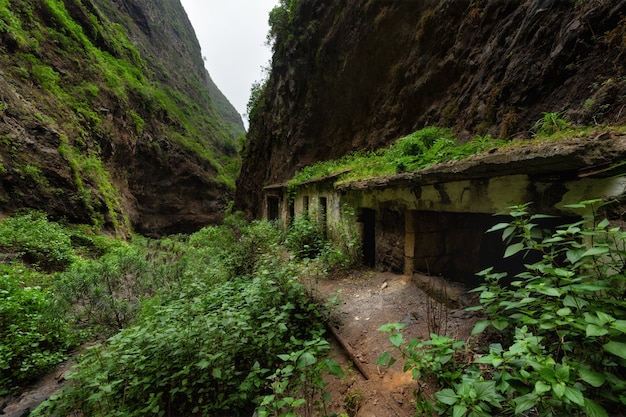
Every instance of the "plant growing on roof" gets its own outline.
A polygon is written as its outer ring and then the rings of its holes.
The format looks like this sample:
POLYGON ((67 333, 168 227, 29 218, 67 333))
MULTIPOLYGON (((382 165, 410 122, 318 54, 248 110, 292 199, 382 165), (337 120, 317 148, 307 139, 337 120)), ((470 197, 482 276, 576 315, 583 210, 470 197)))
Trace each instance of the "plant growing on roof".
POLYGON ((571 126, 571 123, 562 118, 566 112, 564 111, 560 112, 544 112, 542 118, 538 120, 533 126, 531 130, 535 131, 537 134, 542 135, 548 136, 567 129, 571 126))
POLYGON ((374 151, 357 151, 335 160, 321 162, 304 168, 296 174, 289 184, 290 189, 311 179, 320 178, 331 175, 338 175, 337 182, 341 182, 371 178, 399 173, 407 171, 416 171, 441 162, 460 159, 489 149, 504 143, 504 141, 496 141, 490 136, 479 136, 468 142, 460 145, 450 130, 431 126, 422 129, 399 139, 393 144, 387 148, 374 151))

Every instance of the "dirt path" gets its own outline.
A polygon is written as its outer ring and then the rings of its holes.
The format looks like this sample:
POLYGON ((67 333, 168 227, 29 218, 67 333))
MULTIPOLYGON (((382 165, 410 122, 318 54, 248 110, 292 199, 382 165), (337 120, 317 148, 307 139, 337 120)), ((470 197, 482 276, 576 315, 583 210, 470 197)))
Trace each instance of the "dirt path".
MULTIPOLYGON (((359 271, 346 276, 319 281, 314 289, 322 300, 338 295, 339 303, 333 314, 333 330, 341 342, 332 341, 332 350, 334 357, 346 369, 351 369, 348 377, 341 381, 333 377, 328 388, 332 396, 331 413, 346 413, 350 417, 407 417, 415 415, 414 393, 418 386, 409 373, 402 372, 402 364, 400 360, 390 369, 376 367, 377 359, 384 351, 393 351, 387 335, 376 330, 384 324, 400 322, 406 326, 403 332, 405 339, 415 338, 426 339, 432 331, 462 340, 467 339, 477 317, 463 310, 470 301, 462 288, 443 284, 441 280, 419 275, 406 276, 368 271, 359 271), (358 366, 352 366, 348 354, 341 344, 346 346, 358 366), (446 302, 447 306, 436 301, 429 293, 446 302)), ((434 385, 422 380, 418 388, 428 396, 434 392, 434 385)))
POLYGON ((22 417, 27 416, 40 404, 61 388, 66 383, 65 376, 70 368, 73 364, 73 355, 70 359, 60 364, 51 372, 36 383, 22 392, 18 397, 12 397, 0 398, 0 416, 5 417, 22 417))

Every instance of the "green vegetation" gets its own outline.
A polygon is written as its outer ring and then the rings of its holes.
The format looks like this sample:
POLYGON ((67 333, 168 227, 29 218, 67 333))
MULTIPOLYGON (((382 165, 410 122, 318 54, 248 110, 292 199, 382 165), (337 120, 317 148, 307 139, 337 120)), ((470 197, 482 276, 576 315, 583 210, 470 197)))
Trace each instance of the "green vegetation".
POLYGON ((447 161, 461 159, 505 143, 493 139, 489 136, 479 137, 461 145, 452 134, 450 130, 433 127, 427 127, 398 140, 388 148, 370 152, 359 151, 345 156, 337 160, 322 162, 309 166, 298 172, 290 183, 290 186, 296 186, 312 179, 333 175, 341 174, 338 182, 345 182, 358 179, 364 179, 422 169, 434 164, 447 161))
POLYGON ((45 270, 62 270, 69 266, 74 259, 70 235, 58 224, 48 222, 44 214, 37 212, 26 212, 3 220, 0 229, 0 248, 5 255, 21 260, 25 263, 34 267, 40 267, 45 270))
POLYGON ((544 112, 542 118, 538 120, 532 128, 537 134, 547 136, 553 135, 556 133, 564 131, 571 127, 571 123, 568 122, 562 118, 565 112, 544 112))
POLYGON ((270 28, 267 35, 267 43, 272 46, 274 53, 282 53, 287 43, 293 41, 293 30, 292 23, 294 14, 299 4, 299 0, 280 0, 279 4, 270 11, 268 22, 270 28))
POLYGON ((355 222, 354 213, 345 207, 342 211, 342 220, 336 224, 329 226, 324 226, 315 220, 315 212, 310 215, 296 216, 289 226, 284 242, 285 248, 297 259, 305 261, 313 259, 319 260, 325 270, 344 270, 354 267, 360 263, 359 240, 357 233, 352 229, 355 222))
MULTIPOLYGON (((92 229, 49 222, 41 212, 25 212, 0 222, 0 247, 4 261, 0 266, 0 393, 14 393, 59 362, 85 340, 101 340, 81 355, 70 378, 72 382, 58 395, 45 402, 34 415, 70 415, 78 409, 92 416, 168 415, 169 410, 202 415, 249 415, 255 407, 260 416, 273 416, 326 414, 325 374, 344 375, 338 364, 326 357, 329 350, 322 324, 327 308, 312 302, 305 279, 331 269, 354 266, 356 237, 340 223, 324 230, 314 223, 315 213, 296 219, 285 232, 268 222, 247 222, 241 214, 230 215, 221 226, 208 227, 192 235, 155 240, 137 237, 130 243, 93 234, 92 229)), ((537 225, 544 216, 530 213, 528 204, 511 208, 512 220, 492 226, 491 232, 501 231, 508 246, 503 257, 527 254, 526 270, 504 284, 505 275, 489 269, 481 273, 486 282, 476 289, 485 318, 477 323, 470 341, 459 341, 444 335, 431 334, 430 339, 405 341, 398 323, 380 328, 391 333, 390 341, 415 379, 435 378, 441 387, 432 398, 418 390, 416 405, 420 413, 458 416, 523 415, 532 411, 541 416, 570 415, 607 416, 617 412, 626 399, 626 322, 624 264, 626 260, 626 233, 594 215, 548 232, 537 225)), ((391 353, 383 354, 378 364, 391 366, 396 360, 391 353)), ((597 200, 574 205, 573 209, 599 208, 597 200)), ((359 408, 359 396, 356 392, 346 407, 359 408)))
POLYGON ((55 307, 54 300, 50 291, 38 286, 32 286, 28 283, 47 280, 31 269, 21 266, 0 265, 0 396, 16 392, 21 387, 48 370, 65 358, 68 352, 76 343, 76 337, 69 326, 61 320, 62 315, 55 307))
MULTIPOLYGON (((250 405, 264 388, 267 377, 281 365, 278 355, 301 350, 309 340, 321 337, 315 307, 308 302, 305 292, 288 269, 271 270, 265 269, 254 277, 241 276, 223 283, 197 282, 195 286, 187 290, 193 293, 174 300, 155 299, 145 307, 136 324, 126 328, 103 344, 90 349, 79 363, 78 369, 72 376, 73 383, 56 401, 52 401, 46 412, 69 414, 77 404, 82 404, 81 409, 92 416, 109 415, 114 411, 129 416, 142 416, 148 413, 159 415, 161 410, 175 409, 180 412, 210 414, 231 409, 235 415, 250 405)), ((304 350, 315 361, 322 359, 304 350)))
MULTIPOLYGON (((399 139, 387 148, 370 151, 359 151, 348 154, 336 160, 324 161, 306 167, 299 171, 289 183, 289 187, 293 188, 308 181, 334 176, 336 184, 419 170, 444 162, 463 159, 496 147, 509 149, 524 144, 551 141, 565 140, 593 133, 594 128, 573 128, 571 123, 562 118, 564 112, 547 112, 536 122, 532 129, 535 133, 535 137, 527 141, 517 141, 497 140, 489 136, 478 136, 471 140, 461 144, 449 129, 434 127, 427 127, 399 139)), ((605 126, 604 131, 623 132, 623 127, 615 126, 605 126)))
POLYGON ((66 313, 57 302, 54 289, 55 285, 54 271, 64 271, 77 260, 79 254, 85 256, 102 253, 108 246, 106 240, 79 228, 69 229, 47 220, 44 214, 37 212, 23 212, 0 222, 0 251, 3 262, 0 266, 0 395, 14 392, 45 372, 65 358, 70 350, 76 346, 84 334, 73 330, 66 313))
POLYGON ((265 91, 267 84, 267 80, 263 80, 265 81, 253 83, 249 100, 247 104, 246 111, 250 121, 255 119, 259 111, 263 108, 264 104, 264 97, 265 91))
MULTIPOLYGON (((190 97, 158 81, 122 26, 108 20, 98 8, 78 1, 70 6, 59 0, 47 0, 35 3, 19 0, 11 1, 1 0, 0 5, 0 36, 4 53, 0 55, 2 64, 24 101, 37 103, 38 115, 28 111, 19 103, 3 102, 2 108, 12 108, 12 114, 26 122, 32 118, 62 133, 64 139, 60 149, 73 167, 76 181, 86 205, 93 217, 93 224, 104 225, 103 216, 112 218, 113 224, 123 232, 127 226, 117 193, 112 187, 102 153, 107 141, 123 140, 133 142, 145 141, 146 134, 173 142, 183 150, 199 156, 214 173, 217 180, 233 190, 239 164, 236 141, 230 126, 218 113, 207 89, 191 75, 187 81, 195 95, 190 97), (95 180, 97 196, 89 196, 86 185, 95 180), (85 162, 93 162, 90 169, 85 169, 85 162)), ((30 163, 17 154, 11 154, 11 158, 4 158, 3 165, 9 173, 30 163)), ((30 176, 46 189, 47 178, 30 176)))
POLYGON ((260 415, 282 415, 305 404, 323 409, 328 398, 323 394, 326 374, 343 375, 340 367, 326 356, 329 350, 322 321, 325 308, 316 304, 299 278, 314 270, 317 275, 326 269, 341 267, 336 257, 322 253, 338 253, 351 242, 340 240, 345 235, 340 226, 326 232, 339 238, 333 241, 320 237, 321 253, 300 262, 285 256, 285 238, 292 238, 291 248, 299 254, 306 249, 293 243, 302 230, 281 231, 269 222, 247 222, 241 214, 229 215, 221 226, 208 227, 190 236, 175 236, 155 241, 136 236, 130 243, 94 235, 91 229, 50 222, 40 212, 27 212, 0 221, 0 250, 5 261, 0 266, 0 395, 17 391, 61 361, 83 341, 102 340, 82 354, 71 377, 72 384, 41 406, 36 415, 69 415, 77 409, 92 416, 126 415, 164 415, 168 410, 205 415, 251 413, 250 407, 258 407, 260 415), (327 259, 334 261, 328 268, 327 259))
POLYGON ((48 182, 42 172, 40 168, 32 165, 28 165, 16 164, 13 170, 19 175, 21 179, 30 179, 34 184, 44 186, 44 187, 48 186, 48 182))
POLYGON ((66 138, 62 136, 58 152, 66 159, 74 174, 74 179, 84 204, 90 211, 93 225, 102 228, 105 224, 104 211, 108 214, 114 230, 121 233, 128 233, 131 229, 130 222, 122 208, 122 199, 117 188, 112 183, 108 172, 100 158, 82 153, 76 148, 68 145, 66 138), (94 185, 99 193, 96 197, 83 185, 86 180, 94 185))
POLYGON ((288 235, 285 241, 285 247, 299 259, 314 258, 322 252, 326 243, 324 228, 318 223, 306 216, 296 216, 293 220, 290 226, 288 235))
MULTIPOLYGON (((435 409, 441 415, 459 416, 524 415, 554 416, 560 415, 601 417, 618 414, 626 401, 626 307, 624 302, 626 283, 623 266, 626 260, 626 233, 594 214, 575 223, 562 226, 553 231, 541 230, 537 223, 545 215, 529 215, 528 204, 511 208, 512 221, 495 225, 490 231, 501 231, 508 244, 504 258, 523 252, 529 260, 525 271, 515 276, 510 284, 502 283, 506 275, 489 269, 482 272, 485 283, 474 290, 480 297, 480 306, 471 309, 482 311, 487 317, 476 324, 473 335, 488 333, 489 346, 469 345, 433 334, 431 340, 406 342, 398 331, 403 325, 385 325, 380 329, 391 332, 390 341, 400 351, 405 362, 405 369, 413 371, 414 376, 435 375, 441 387, 434 399, 418 398, 418 407, 423 413, 435 409)), ((575 209, 598 208, 599 201, 589 201, 570 207, 575 209)), ((388 353, 380 357, 379 364, 391 365, 395 359, 388 353)))

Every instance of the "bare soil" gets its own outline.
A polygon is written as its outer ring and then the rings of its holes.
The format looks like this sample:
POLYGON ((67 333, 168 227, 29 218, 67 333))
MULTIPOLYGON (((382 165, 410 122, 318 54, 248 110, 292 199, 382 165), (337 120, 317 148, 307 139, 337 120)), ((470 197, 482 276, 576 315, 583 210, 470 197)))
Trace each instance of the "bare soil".
POLYGON ((18 395, 14 397, 10 396, 4 398, 0 397, 0 416, 5 417, 26 417, 39 405, 60 389, 66 382, 65 376, 73 364, 74 355, 67 360, 58 365, 54 370, 18 395))
POLYGON ((436 381, 415 381, 409 372, 402 372, 403 363, 401 359, 389 369, 376 366, 379 356, 386 351, 394 352, 388 334, 378 331, 381 326, 388 323, 402 323, 406 326, 402 332, 406 341, 412 338, 427 339, 432 332, 462 340, 467 340, 478 316, 463 309, 474 302, 463 287, 447 283, 441 278, 418 275, 408 276, 370 271, 357 271, 347 275, 318 281, 314 290, 322 300, 338 296, 339 302, 332 314, 330 329, 337 337, 331 341, 332 356, 349 372, 345 378, 330 378, 327 389, 331 394, 331 403, 327 413, 346 414, 350 417, 403 417, 416 415, 415 393, 418 389, 423 395, 430 396, 437 390, 436 381))

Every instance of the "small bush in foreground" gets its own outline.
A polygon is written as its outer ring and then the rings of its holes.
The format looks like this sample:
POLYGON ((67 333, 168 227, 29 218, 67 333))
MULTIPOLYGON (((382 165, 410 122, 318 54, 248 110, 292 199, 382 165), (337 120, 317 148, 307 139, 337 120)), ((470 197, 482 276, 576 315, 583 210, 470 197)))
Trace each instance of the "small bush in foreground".
POLYGON ((285 240, 285 245, 286 249, 293 253, 296 258, 301 259, 309 258, 310 259, 316 258, 322 251, 327 243, 324 229, 322 225, 308 216, 296 216, 289 228, 287 236, 285 240))
MULTIPOLYGON (((520 252, 537 254, 540 260, 530 264, 508 286, 501 283, 506 274, 496 273, 489 269, 482 272, 486 283, 474 290, 479 294, 481 306, 472 309, 483 311, 488 318, 478 322, 473 333, 478 334, 489 328, 492 343, 482 352, 476 352, 470 357, 460 349, 451 354, 466 355, 466 360, 457 362, 461 380, 439 380, 442 386, 431 406, 442 415, 488 417, 494 412, 515 415, 606 417, 619 414, 626 401, 626 278, 623 271, 626 260, 626 232, 593 215, 550 231, 540 230, 536 221, 545 216, 529 214, 527 204, 511 208, 512 221, 494 226, 490 231, 501 231, 509 245, 503 256, 508 257, 520 252)), ((427 350, 413 349, 410 361, 420 363, 427 359, 427 350)), ((584 209, 600 203, 594 200, 570 207, 584 209)), ((393 333, 390 339, 394 346, 401 347, 401 337, 393 333)))
POLYGON ((14 392, 48 371, 64 359, 68 351, 76 342, 72 329, 64 322, 62 314, 55 307, 54 299, 49 291, 37 286, 26 286, 24 280, 35 281, 39 278, 31 276, 37 273, 19 265, 0 265, 0 396, 14 392))
POLYGON ((103 344, 91 348, 79 362, 76 371, 70 376, 72 383, 61 395, 44 406, 39 415, 67 415, 78 408, 87 416, 104 416, 120 413, 127 416, 163 415, 170 409, 180 413, 208 415, 227 412, 233 416, 249 412, 254 399, 266 389, 266 378, 282 366, 279 355, 300 350, 307 340, 319 337, 320 326, 316 324, 317 311, 308 302, 304 292, 287 270, 275 272, 269 262, 268 268, 260 271, 258 276, 252 279, 242 278, 231 280, 207 288, 203 295, 166 304, 147 305, 136 325, 126 328, 103 344))

